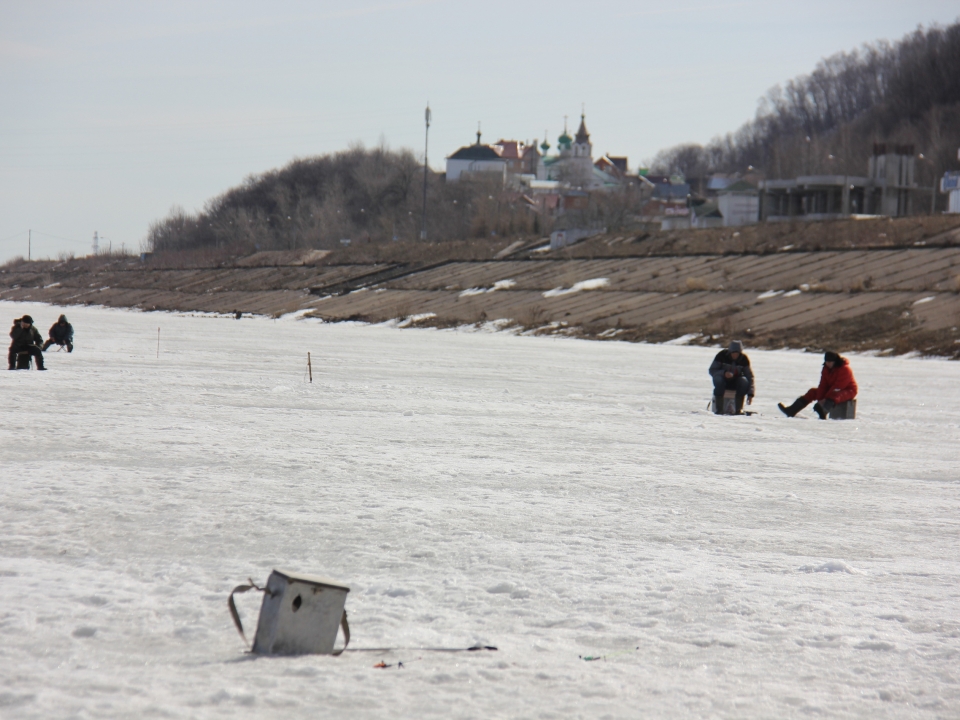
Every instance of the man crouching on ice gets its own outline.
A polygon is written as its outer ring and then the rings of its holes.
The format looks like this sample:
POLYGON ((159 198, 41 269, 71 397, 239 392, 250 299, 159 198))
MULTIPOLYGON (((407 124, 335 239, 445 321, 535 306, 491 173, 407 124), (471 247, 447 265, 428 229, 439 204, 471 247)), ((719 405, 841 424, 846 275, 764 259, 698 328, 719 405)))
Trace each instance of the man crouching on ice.
POLYGON ((45 370, 42 353, 40 346, 43 341, 42 337, 33 325, 33 320, 28 314, 14 321, 10 334, 12 341, 8 355, 8 365, 10 370, 16 370, 17 355, 22 352, 28 353, 35 358, 38 370, 45 370))
POLYGON ((829 351, 825 353, 820 383, 817 388, 812 388, 788 407, 779 402, 777 407, 789 417, 793 417, 812 402, 817 401, 813 408, 822 419, 826 419, 829 413, 836 405, 857 398, 858 387, 847 359, 834 352, 829 351))
POLYGON ((715 414, 723 414, 723 397, 725 390, 732 389, 736 391, 736 414, 742 414, 745 395, 749 399, 747 404, 751 404, 755 393, 755 383, 749 359, 743 352, 742 342, 735 340, 730 343, 728 348, 719 352, 712 362, 708 371, 714 381, 715 409, 715 414))

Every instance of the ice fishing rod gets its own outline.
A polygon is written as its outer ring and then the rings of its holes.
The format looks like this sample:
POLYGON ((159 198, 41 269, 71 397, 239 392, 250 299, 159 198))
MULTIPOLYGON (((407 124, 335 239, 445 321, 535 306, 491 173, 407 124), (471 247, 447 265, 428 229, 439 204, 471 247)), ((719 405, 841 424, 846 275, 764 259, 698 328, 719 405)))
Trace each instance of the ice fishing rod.
POLYGON ((583 660, 588 662, 600 660, 605 660, 639 651, 639 645, 633 649, 629 649, 610 654, 593 656, 587 655, 588 656, 579 655, 578 657, 583 660))
MULTIPOLYGON (((405 650, 424 652, 444 652, 448 653, 486 651, 497 651, 498 647, 492 646, 476 645, 466 648, 355 648, 348 650, 351 652, 389 652, 405 650)), ((387 669, 395 667, 398 669, 402 669, 413 662, 422 661, 423 657, 418 657, 412 660, 398 662, 389 664, 382 660, 372 667, 379 669, 387 669)))
POLYGON ((478 644, 470 647, 462 648, 436 647, 391 647, 369 648, 349 648, 346 652, 391 652, 400 651, 423 652, 446 652, 450 653, 484 651, 497 651, 498 647, 478 644))
POLYGON ((388 669, 394 667, 398 669, 404 669, 407 665, 424 659, 419 657, 412 660, 406 662, 400 661, 396 663, 392 664, 388 664, 382 661, 374 665, 373 667, 379 669, 388 669))

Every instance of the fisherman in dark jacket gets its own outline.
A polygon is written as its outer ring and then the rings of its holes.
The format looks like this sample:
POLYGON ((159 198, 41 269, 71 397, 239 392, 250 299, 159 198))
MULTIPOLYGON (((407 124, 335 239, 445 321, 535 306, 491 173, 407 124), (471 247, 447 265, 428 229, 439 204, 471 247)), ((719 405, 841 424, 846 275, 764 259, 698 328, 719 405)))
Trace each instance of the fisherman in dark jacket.
POLYGON ((66 319, 65 315, 61 314, 57 322, 49 329, 49 339, 42 345, 42 350, 46 351, 51 345, 56 344, 61 347, 66 346, 68 353, 73 351, 73 330, 72 326, 66 319))
POLYGON ((736 390, 736 414, 742 414, 745 397, 749 398, 748 403, 751 404, 755 393, 755 383, 749 359, 743 352, 742 343, 738 340, 733 340, 727 349, 719 352, 715 357, 709 368, 709 373, 714 381, 715 409, 716 414, 723 414, 723 395, 726 390, 731 389, 736 390))
POLYGON ((10 333, 12 340, 8 355, 8 365, 10 370, 16 369, 17 355, 21 352, 26 352, 33 356, 36 360, 38 370, 45 370, 42 352, 40 346, 43 341, 42 337, 33 325, 33 319, 28 314, 15 321, 10 333))

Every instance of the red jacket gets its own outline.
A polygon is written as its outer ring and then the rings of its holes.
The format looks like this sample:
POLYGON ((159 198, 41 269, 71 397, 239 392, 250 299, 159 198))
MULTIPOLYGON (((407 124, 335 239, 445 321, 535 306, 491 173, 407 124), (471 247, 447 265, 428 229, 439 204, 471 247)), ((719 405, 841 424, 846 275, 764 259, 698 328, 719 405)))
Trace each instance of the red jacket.
POLYGON ((856 398, 858 387, 847 359, 842 357, 832 370, 824 364, 821 375, 821 380, 816 392, 816 400, 821 401, 827 399, 833 400, 837 404, 856 398))

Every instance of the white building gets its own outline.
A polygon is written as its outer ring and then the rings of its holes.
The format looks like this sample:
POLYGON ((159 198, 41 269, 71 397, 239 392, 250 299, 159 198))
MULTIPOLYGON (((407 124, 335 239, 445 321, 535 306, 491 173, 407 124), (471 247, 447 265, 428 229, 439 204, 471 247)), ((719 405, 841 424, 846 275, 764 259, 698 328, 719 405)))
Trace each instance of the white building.
POLYGON ((478 130, 476 144, 462 147, 446 159, 446 182, 455 182, 476 174, 500 176, 504 183, 507 178, 508 163, 494 149, 489 146, 481 144, 481 134, 478 130))
POLYGON ((759 198, 757 188, 745 181, 739 180, 718 191, 717 205, 723 218, 723 226, 727 227, 758 223, 759 215, 759 198))

